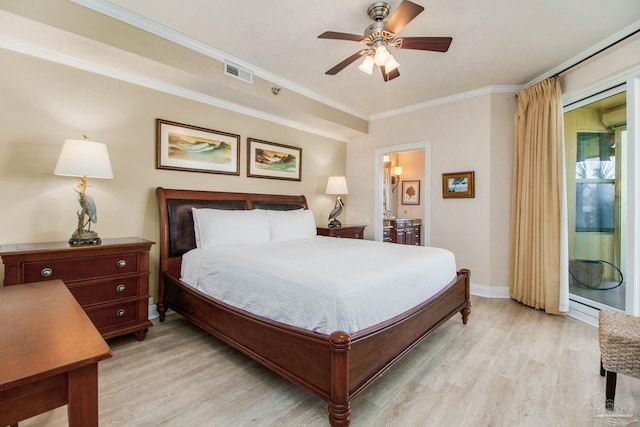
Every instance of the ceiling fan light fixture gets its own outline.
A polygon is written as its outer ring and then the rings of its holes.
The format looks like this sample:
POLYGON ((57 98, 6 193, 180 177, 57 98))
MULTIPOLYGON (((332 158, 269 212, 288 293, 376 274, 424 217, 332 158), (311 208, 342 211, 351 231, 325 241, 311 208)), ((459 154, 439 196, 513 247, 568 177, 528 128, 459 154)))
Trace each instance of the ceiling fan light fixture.
POLYGON ((385 71, 387 74, 392 71, 396 69, 400 65, 391 54, 388 60, 384 66, 385 66, 385 71))
POLYGON ((370 75, 372 74, 373 67, 374 65, 374 61, 371 55, 367 55, 361 64, 358 68, 362 71, 370 75))
POLYGON ((409 23, 424 11, 424 7, 409 0, 400 0, 400 4, 389 17, 390 7, 388 3, 375 1, 367 10, 367 14, 374 22, 367 26, 362 34, 364 35, 345 33, 334 31, 326 31, 317 37, 322 39, 344 40, 362 43, 366 46, 340 62, 325 72, 326 75, 334 75, 361 58, 365 57, 358 69, 368 74, 372 74, 374 68, 371 64, 371 60, 381 69, 383 80, 387 82, 400 76, 398 69, 399 64, 392 55, 390 47, 398 50, 403 49, 438 52, 447 52, 452 41, 452 37, 398 37, 398 33, 409 23))
POLYGON ((385 66, 391 55, 391 54, 385 45, 379 45, 375 50, 374 57, 374 61, 376 65, 381 66, 385 66))

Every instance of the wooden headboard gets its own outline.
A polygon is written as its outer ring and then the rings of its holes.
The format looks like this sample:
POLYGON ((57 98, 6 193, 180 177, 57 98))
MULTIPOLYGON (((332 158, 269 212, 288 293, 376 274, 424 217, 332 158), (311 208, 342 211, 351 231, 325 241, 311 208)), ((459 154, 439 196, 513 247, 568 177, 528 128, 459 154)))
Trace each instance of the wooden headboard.
POLYGON ((181 257, 184 253, 196 247, 192 212, 192 208, 207 208, 231 210, 246 210, 255 209, 282 210, 307 209, 308 207, 305 196, 277 195, 223 192, 168 189, 157 187, 156 192, 158 200, 160 217, 160 276, 166 271, 178 279, 180 272, 181 257))

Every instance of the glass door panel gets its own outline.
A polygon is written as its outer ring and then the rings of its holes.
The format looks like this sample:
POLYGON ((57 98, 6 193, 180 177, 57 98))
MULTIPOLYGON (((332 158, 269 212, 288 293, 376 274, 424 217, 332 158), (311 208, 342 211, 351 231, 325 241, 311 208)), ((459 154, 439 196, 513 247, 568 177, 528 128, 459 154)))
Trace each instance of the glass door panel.
POLYGON ((626 92, 621 92, 565 112, 564 119, 568 214, 570 299, 599 309, 611 307, 625 311, 626 285, 624 279, 625 264, 624 247, 625 223, 623 204, 626 146, 626 92))

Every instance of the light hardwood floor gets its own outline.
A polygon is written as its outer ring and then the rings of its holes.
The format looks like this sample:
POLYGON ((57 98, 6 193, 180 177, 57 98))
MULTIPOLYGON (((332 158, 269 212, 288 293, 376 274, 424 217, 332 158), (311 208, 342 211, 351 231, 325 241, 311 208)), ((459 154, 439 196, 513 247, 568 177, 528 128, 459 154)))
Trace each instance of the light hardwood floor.
MULTIPOLYGON (((599 354, 597 329, 574 319, 547 315, 510 300, 473 297, 471 317, 467 326, 463 325, 459 315, 454 316, 410 353, 388 373, 352 402, 352 426, 586 426, 589 412, 583 404, 592 394, 604 392, 604 379, 599 376, 599 354)), ((131 336, 109 340, 114 357, 99 364, 100 421, 103 426, 328 426, 327 410, 324 402, 293 385, 176 315, 172 315, 163 323, 155 323, 144 341, 138 342, 131 336)), ((629 408, 640 408, 640 380, 618 375, 617 402, 629 408)), ((66 406, 19 423, 22 426, 66 426, 66 406)))

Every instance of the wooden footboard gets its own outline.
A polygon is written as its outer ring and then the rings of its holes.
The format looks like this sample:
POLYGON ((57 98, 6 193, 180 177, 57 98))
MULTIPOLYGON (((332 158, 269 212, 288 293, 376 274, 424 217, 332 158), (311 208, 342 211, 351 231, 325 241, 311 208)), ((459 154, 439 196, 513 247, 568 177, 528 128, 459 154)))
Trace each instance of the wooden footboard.
POLYGON ((461 312, 465 325, 470 312, 469 288, 470 284, 470 274, 468 270, 460 270, 456 279, 438 294, 423 304, 389 321, 351 336, 345 332, 337 331, 329 335, 319 334, 271 321, 248 313, 212 299, 168 274, 164 274, 164 294, 159 309, 163 320, 166 309, 171 308, 195 324, 269 368, 280 375, 328 402, 329 419, 332 426, 348 426, 351 412, 350 402, 436 328, 456 313, 461 312))

